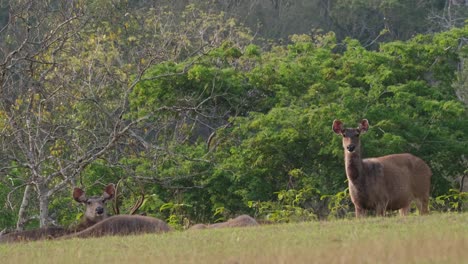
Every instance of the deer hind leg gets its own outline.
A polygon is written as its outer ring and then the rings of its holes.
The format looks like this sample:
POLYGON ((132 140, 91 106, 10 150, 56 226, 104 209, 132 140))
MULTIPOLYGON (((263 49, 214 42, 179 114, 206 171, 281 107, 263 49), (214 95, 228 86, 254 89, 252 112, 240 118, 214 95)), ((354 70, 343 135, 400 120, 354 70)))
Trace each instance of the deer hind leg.
POLYGON ((378 216, 385 217, 386 213, 385 207, 378 207, 380 208, 376 208, 376 216, 378 216))
POLYGON ((386 202, 382 202, 377 204, 376 203, 375 213, 376 211, 376 216, 386 217, 384 216, 386 216, 386 212, 388 203, 386 202))
POLYGON ((399 210, 401 216, 407 216, 410 210, 410 205, 412 204, 408 204, 408 205, 404 207, 399 210))
POLYGON ((418 210, 420 215, 425 215, 429 213, 429 198, 427 197, 423 197, 418 199, 416 205, 417 203, 418 210))
POLYGON ((355 210, 355 214, 357 219, 358 218, 365 217, 367 213, 368 212, 364 209, 356 207, 355 210))

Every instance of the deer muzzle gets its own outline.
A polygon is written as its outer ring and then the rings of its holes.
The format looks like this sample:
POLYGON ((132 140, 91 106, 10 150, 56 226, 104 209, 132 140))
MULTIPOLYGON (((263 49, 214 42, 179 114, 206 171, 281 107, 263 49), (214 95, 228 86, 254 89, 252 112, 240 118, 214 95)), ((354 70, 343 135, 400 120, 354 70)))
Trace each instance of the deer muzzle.
POLYGON ((345 148, 350 152, 354 152, 354 151, 356 147, 356 145, 352 144, 349 145, 345 148))
POLYGON ((102 215, 104 212, 104 208, 102 207, 97 207, 95 210, 98 215, 102 215))

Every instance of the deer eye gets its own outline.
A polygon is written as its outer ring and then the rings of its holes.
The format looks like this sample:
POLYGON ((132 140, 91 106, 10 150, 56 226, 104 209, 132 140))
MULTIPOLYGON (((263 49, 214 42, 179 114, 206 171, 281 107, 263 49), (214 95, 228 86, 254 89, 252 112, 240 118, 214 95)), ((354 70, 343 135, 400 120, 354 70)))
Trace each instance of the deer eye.
POLYGON ((87 205, 91 205, 91 201, 87 201, 87 203, 86 201, 87 205))

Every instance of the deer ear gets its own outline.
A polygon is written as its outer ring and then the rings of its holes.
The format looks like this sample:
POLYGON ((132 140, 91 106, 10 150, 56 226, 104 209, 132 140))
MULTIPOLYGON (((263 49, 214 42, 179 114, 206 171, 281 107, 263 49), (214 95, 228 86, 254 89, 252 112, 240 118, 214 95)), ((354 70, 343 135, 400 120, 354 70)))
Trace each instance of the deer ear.
POLYGON ((80 203, 82 203, 86 202, 87 199, 85 193, 81 188, 75 187, 73 192, 73 196, 74 200, 80 203))
POLYGON ((335 133, 340 135, 342 134, 344 129, 343 128, 343 124, 340 120, 336 119, 335 119, 333 123, 332 128, 334 132, 335 133))
POLYGON ((365 119, 361 120, 361 121, 358 128, 362 134, 363 133, 364 133, 368 131, 369 125, 368 120, 366 119, 365 119))
POLYGON ((102 196, 104 200, 107 200, 112 198, 115 194, 115 188, 114 184, 110 183, 112 184, 107 185, 105 188, 104 192, 102 196))

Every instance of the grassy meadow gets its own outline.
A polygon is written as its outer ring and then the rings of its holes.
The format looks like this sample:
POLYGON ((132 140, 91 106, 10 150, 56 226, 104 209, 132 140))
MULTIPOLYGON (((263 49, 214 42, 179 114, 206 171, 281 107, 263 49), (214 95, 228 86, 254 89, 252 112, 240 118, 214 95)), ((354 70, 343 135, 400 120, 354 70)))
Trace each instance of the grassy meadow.
POLYGON ((433 214, 428 216, 418 216, 356 219, 259 226, 261 227, 181 231, 158 235, 152 234, 137 236, 96 238, 9 244, 0 244, 0 263, 156 263, 468 263, 468 213, 460 214, 433 214))

